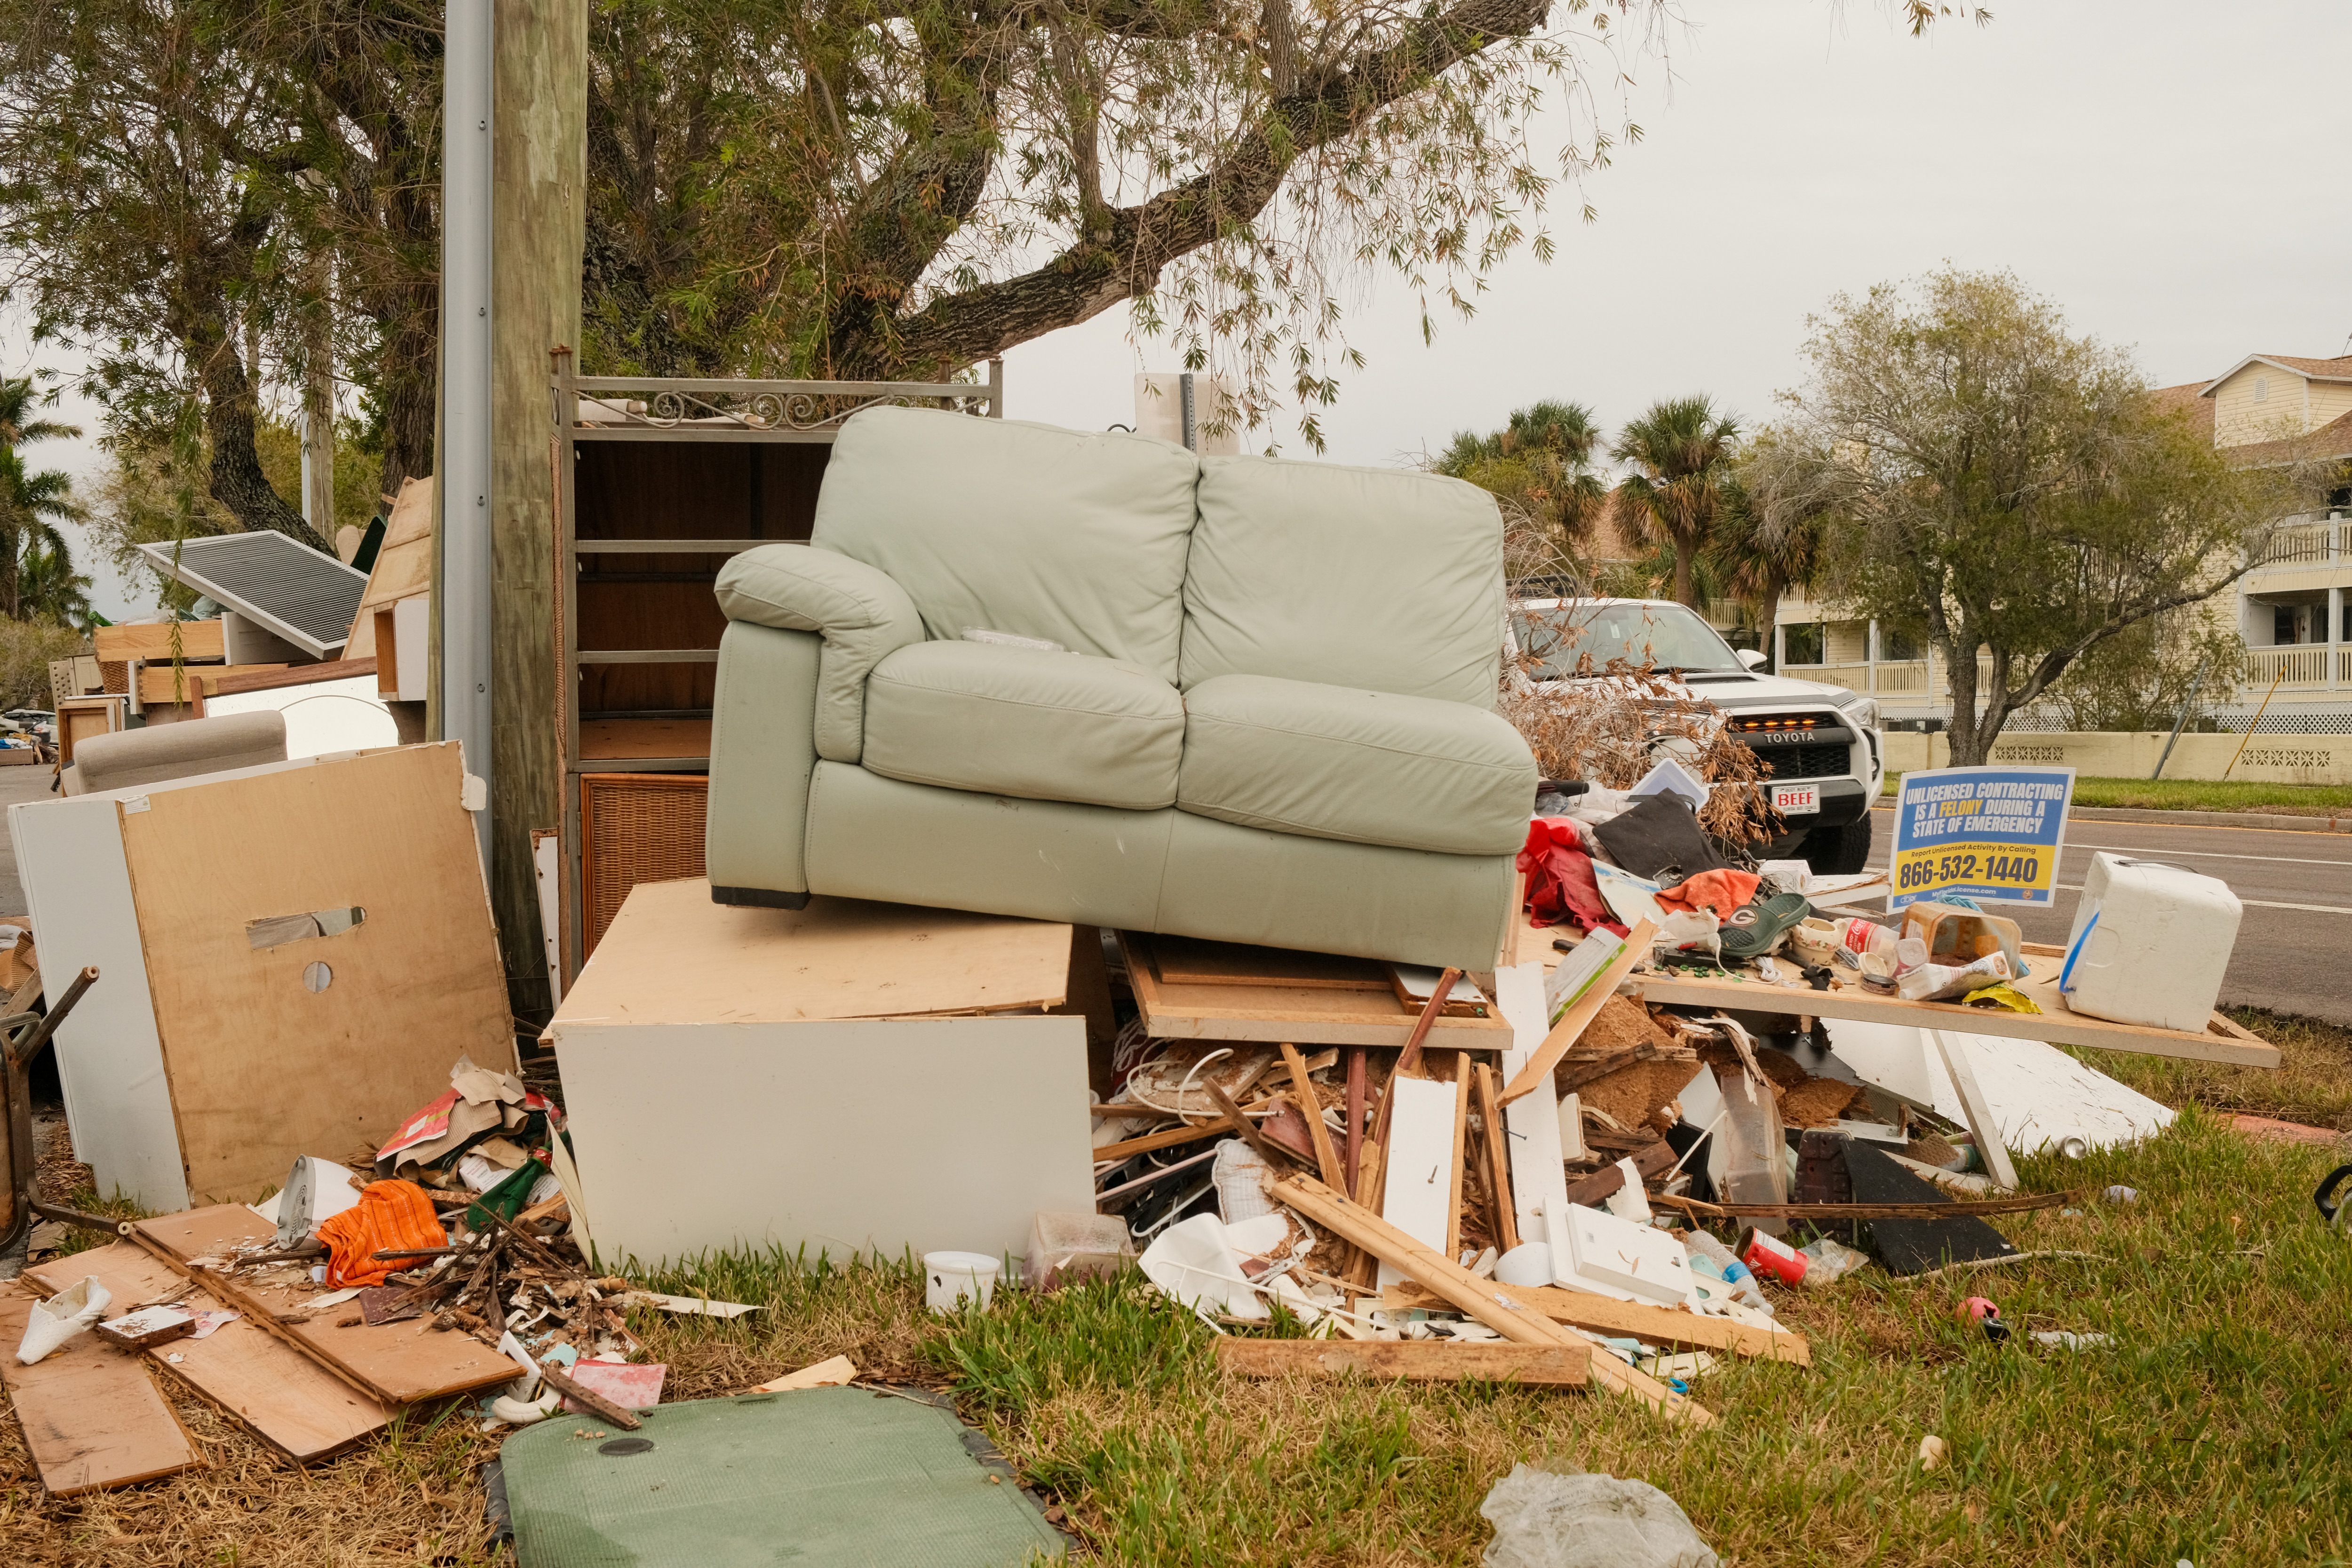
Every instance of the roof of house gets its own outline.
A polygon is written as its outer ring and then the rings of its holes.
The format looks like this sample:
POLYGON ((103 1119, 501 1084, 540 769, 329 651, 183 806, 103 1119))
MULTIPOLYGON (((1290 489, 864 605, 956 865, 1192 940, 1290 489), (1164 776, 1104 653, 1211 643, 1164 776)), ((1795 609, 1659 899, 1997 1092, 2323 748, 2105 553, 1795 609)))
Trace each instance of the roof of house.
POLYGON ((2352 459, 2352 413, 2348 413, 2303 436, 2230 447, 2225 449, 2232 462, 2252 466, 2290 462, 2352 459))
POLYGON ((2352 381, 2352 354, 2326 360, 2265 353, 2252 353, 2245 356, 2220 376, 2203 384, 2200 396, 2210 396, 2217 387, 2248 365, 2259 361, 2311 379, 2328 381, 2352 381))

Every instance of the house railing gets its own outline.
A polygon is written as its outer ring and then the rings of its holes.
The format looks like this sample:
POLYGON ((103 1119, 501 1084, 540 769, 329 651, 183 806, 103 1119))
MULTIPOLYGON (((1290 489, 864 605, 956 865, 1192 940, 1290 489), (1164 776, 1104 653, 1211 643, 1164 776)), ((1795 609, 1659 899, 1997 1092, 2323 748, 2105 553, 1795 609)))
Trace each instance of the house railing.
POLYGON ((2352 522, 2339 517, 2283 525, 2273 530, 2256 548, 2252 566, 2258 568, 2275 566, 2326 564, 2352 558, 2352 522))
POLYGON ((2245 679, 2249 689, 2255 693, 2268 691, 2274 683, 2282 689, 2325 687, 2344 681, 2346 671, 2352 668, 2352 648, 2316 644, 2248 650, 2245 679))
MULTIPOLYGON (((1911 700, 1948 700, 1950 694, 1949 667, 1945 661, 1920 658, 1813 665, 1788 664, 1779 671, 1787 677, 1840 686, 1854 691, 1911 700)), ((1991 679, 1991 660, 1980 655, 1978 661, 1979 684, 1991 679)))

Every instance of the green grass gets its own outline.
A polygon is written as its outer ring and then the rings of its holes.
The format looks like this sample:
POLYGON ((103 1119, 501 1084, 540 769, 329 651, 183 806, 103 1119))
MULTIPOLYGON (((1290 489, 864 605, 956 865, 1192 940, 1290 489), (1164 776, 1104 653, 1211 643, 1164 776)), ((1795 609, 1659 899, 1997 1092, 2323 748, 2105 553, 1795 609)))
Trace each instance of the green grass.
MULTIPOLYGON (((2098 808, 2217 811, 2329 816, 2341 813, 2352 816, 2352 786, 2286 784, 2234 781, 2220 782, 2076 777, 2073 803, 2077 805, 2098 808)), ((1901 773, 1888 773, 1882 792, 1890 797, 1897 793, 1901 773)))
MULTIPOLYGON (((1948 1279, 1897 1282, 1874 1267, 1822 1293, 1773 1290, 1785 1321, 1811 1336, 1813 1367, 1727 1362, 1695 1386, 1722 1425, 1689 1433, 1607 1395, 1524 1392, 1504 1386, 1226 1381, 1211 1360, 1212 1331, 1129 1276, 1040 1298, 1004 1289, 990 1311, 932 1321, 904 1264, 813 1267, 805 1258, 709 1261, 655 1282, 770 1302, 772 1310, 726 1324, 640 1314, 633 1320, 685 1396, 728 1391, 839 1351, 956 1393, 961 1406, 1109 1564, 1476 1563, 1490 1532, 1476 1505, 1515 1461, 1640 1477, 1673 1494, 1728 1563, 1791 1564, 2341 1563, 2352 1560, 2352 1468, 2339 1461, 2352 1430, 2352 1240, 2321 1227, 2308 1195, 2340 1153, 2244 1136, 2195 1106, 2159 1139, 2075 1163, 2036 1157, 2019 1162, 2027 1189, 2138 1187, 2137 1205, 2084 1205, 1999 1221, 2021 1249, 2088 1252, 1948 1279), (1950 1316, 1970 1293, 1994 1298, 2018 1336, 1997 1346, 1950 1316), (2045 1352, 2024 1336, 2050 1327, 2113 1334, 2111 1350, 2045 1352), (1951 1463, 1927 1473, 1915 1454, 1930 1432, 1951 1445, 1951 1463)), ((2321 1107, 2288 1094, 2273 1109, 2321 1107)))

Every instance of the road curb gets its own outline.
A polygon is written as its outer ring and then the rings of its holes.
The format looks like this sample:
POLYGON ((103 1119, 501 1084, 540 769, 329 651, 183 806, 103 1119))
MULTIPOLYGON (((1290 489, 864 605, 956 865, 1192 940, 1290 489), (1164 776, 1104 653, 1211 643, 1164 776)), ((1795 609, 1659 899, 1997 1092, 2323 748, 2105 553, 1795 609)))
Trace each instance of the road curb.
MULTIPOLYGON (((2102 808, 2074 806, 2069 810, 2069 820, 2093 820, 2159 826, 2189 826, 2319 834, 2352 834, 2352 810, 2333 817, 2284 815, 2134 808, 2102 808)), ((1873 809, 1893 810, 1892 800, 1884 800, 1873 809)))

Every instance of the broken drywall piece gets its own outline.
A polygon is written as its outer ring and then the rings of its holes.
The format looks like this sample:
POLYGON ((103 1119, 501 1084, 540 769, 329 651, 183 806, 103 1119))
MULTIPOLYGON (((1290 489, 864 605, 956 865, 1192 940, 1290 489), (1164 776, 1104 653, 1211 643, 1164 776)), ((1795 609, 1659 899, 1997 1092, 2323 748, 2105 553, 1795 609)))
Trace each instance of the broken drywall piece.
MULTIPOLYGON (((1537 1239, 1548 1234, 1544 1212, 1562 1213, 1567 1202, 1561 1122, 1553 1081, 1547 1077, 1527 1094, 1503 1107, 1517 1227, 1523 1239, 1537 1239)), ((1513 1028, 1513 1046, 1502 1053, 1501 1076, 1507 1082, 1517 1075, 1549 1031, 1544 994, 1545 973, 1541 962, 1530 962, 1496 972, 1496 1004, 1513 1028)))

